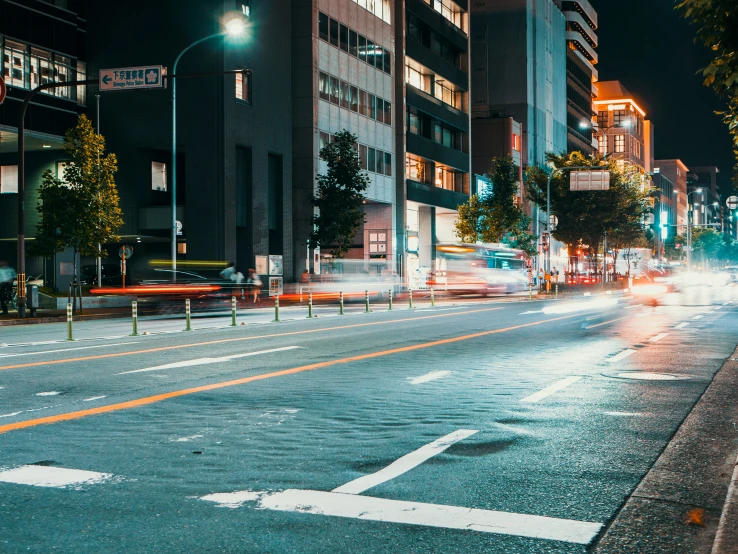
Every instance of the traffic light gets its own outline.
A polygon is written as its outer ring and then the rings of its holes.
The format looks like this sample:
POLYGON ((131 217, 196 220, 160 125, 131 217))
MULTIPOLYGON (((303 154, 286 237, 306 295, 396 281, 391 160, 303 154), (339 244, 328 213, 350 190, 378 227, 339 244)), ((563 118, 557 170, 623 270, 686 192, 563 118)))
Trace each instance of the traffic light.
POLYGON ((542 246, 543 252, 548 252, 549 246, 549 237, 548 233, 543 233, 542 236, 542 246))

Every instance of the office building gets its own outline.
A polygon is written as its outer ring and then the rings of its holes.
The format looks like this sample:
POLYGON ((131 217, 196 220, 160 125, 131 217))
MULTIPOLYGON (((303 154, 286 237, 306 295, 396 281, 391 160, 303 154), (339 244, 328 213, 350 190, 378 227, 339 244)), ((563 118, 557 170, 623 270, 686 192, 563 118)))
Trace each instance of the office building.
MULTIPOLYGON (((689 170, 685 164, 679 159, 673 159, 669 160, 656 160, 653 162, 654 166, 653 173, 665 176, 673 185, 672 193, 674 194, 676 206, 676 223, 679 234, 685 233, 687 221, 687 193, 688 191, 687 182, 689 170)), ((693 195, 690 201, 694 202, 693 195)))

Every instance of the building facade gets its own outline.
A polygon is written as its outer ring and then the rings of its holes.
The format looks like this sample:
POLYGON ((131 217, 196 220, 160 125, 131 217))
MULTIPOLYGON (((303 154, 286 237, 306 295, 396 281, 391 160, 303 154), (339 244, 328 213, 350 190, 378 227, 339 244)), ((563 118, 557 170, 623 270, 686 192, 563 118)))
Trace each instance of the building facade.
POLYGON ((723 222, 726 215, 726 210, 725 202, 721 200, 721 196, 718 185, 718 175, 720 172, 718 168, 714 166, 700 166, 691 168, 691 172, 696 176, 700 187, 704 189, 703 199, 705 210, 703 214, 703 223, 720 224, 720 226, 715 225, 716 230, 720 231, 724 231, 724 227, 723 222))
POLYGON ((689 170, 685 164, 679 159, 672 159, 670 160, 655 160, 654 163, 653 173, 665 176, 673 185, 672 193, 674 194, 676 209, 676 223, 679 235, 686 231, 687 217, 687 194, 688 190, 687 181, 689 170))

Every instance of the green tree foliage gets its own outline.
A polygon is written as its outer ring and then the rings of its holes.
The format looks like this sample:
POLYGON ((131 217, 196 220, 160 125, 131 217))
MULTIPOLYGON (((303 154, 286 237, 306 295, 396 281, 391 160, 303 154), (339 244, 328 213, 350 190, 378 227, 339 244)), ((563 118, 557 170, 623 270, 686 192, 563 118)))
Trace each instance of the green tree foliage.
POLYGON ((692 246, 693 256, 695 260, 700 260, 704 263, 709 264, 716 262, 718 258, 718 254, 725 243, 720 233, 711 228, 693 228, 692 233, 692 246))
POLYGON ((361 208, 365 198, 364 194, 370 181, 368 175, 362 172, 356 146, 357 137, 345 130, 336 134, 333 141, 321 149, 320 157, 328 163, 328 173, 318 175, 318 190, 310 202, 319 212, 313 218, 314 229, 309 238, 310 247, 330 248, 330 253, 336 257, 343 257, 352 246, 356 234, 364 221, 364 215, 361 208))
POLYGON ((685 235, 677 235, 677 236, 669 238, 664 242, 664 252, 666 259, 673 261, 681 261, 686 255, 686 248, 687 240, 685 235))
MULTIPOLYGON (((105 154, 105 138, 96 134, 88 118, 82 114, 74 128, 69 129, 65 136, 64 149, 71 159, 64 169, 63 180, 56 178, 49 169, 43 175, 37 210, 41 216, 37 228, 36 239, 28 249, 35 255, 50 256, 69 248, 75 251, 75 264, 77 253, 87 256, 98 256, 98 245, 118 241, 117 231, 123 223, 118 194, 114 179, 117 168, 117 160, 114 154, 105 154)), ((103 250, 101 256, 107 256, 107 252, 103 250)))
POLYGON ((472 195, 468 202, 458 207, 458 218, 456 224, 456 234, 462 242, 473 243, 478 241, 493 243, 505 243, 511 247, 523 250, 530 256, 536 253, 535 238, 529 231, 530 219, 514 200, 518 195, 518 169, 515 165, 511 156, 492 158, 490 169, 486 175, 492 183, 492 190, 480 195, 472 195))
POLYGON ((546 204, 548 174, 556 169, 551 181, 550 213, 558 218, 558 225, 552 236, 567 245, 569 252, 574 252, 580 241, 589 246, 595 257, 605 236, 619 249, 634 247, 641 244, 645 238, 645 230, 642 223, 644 216, 651 211, 651 194, 644 175, 633 168, 619 166, 615 160, 606 161, 598 157, 586 157, 579 152, 559 155, 547 154, 548 166, 530 166, 527 172, 528 198, 545 210, 546 204), (610 171, 610 189, 606 191, 571 191, 567 167, 590 167, 594 169, 610 171))
MULTIPOLYGON (((728 126, 734 141, 734 152, 738 160, 738 0, 676 0, 676 8, 682 12, 683 16, 697 26, 696 40, 702 43, 712 51, 713 58, 710 64, 702 70, 705 85, 712 88, 718 95, 727 99, 727 107, 725 112, 720 112, 728 126)), ((733 178, 734 186, 738 191, 738 164, 735 165, 733 178)))

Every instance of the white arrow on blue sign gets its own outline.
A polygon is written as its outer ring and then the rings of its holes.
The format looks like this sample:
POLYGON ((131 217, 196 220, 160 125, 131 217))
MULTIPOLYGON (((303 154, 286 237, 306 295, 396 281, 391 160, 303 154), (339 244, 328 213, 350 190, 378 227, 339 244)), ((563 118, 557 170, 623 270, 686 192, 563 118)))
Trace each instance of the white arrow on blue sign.
POLYGON ((100 91, 115 90, 126 90, 144 88, 161 88, 163 85, 163 76, 164 70, 163 66, 142 66, 138 67, 132 67, 112 69, 100 69, 99 84, 100 91))

